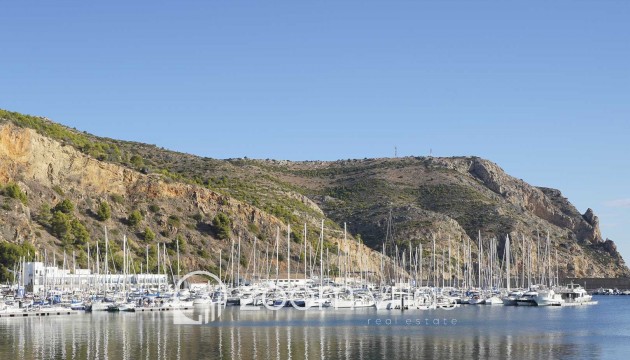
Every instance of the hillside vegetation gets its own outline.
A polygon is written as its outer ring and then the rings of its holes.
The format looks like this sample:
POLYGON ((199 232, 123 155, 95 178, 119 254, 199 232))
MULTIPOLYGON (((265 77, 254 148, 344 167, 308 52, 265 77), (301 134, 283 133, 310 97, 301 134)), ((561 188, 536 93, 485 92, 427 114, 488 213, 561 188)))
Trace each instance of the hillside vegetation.
POLYGON ((479 231, 484 239, 496 237, 501 248, 507 233, 527 244, 549 235, 560 260, 559 269, 566 276, 621 276, 630 274, 613 242, 602 238, 597 218, 590 209, 581 215, 558 190, 534 187, 507 174, 494 163, 475 157, 442 158, 420 157, 357 160, 293 162, 273 160, 234 159, 220 160, 169 151, 153 145, 103 138, 68 128, 44 118, 0 110, 0 180, 3 217, 0 221, 0 240, 17 247, 15 256, 50 256, 54 251, 59 262, 64 249, 68 255, 74 251, 79 265, 87 264, 87 245, 103 247, 105 225, 113 242, 114 262, 122 264, 120 240, 126 234, 139 268, 148 250, 150 267, 156 268, 156 243, 164 244, 172 254, 179 243, 184 269, 204 268, 216 272, 220 264, 225 271, 232 247, 241 238, 241 258, 235 260, 251 273, 254 255, 262 260, 275 253, 276 238, 280 229, 279 266, 286 271, 287 225, 291 225, 291 258, 292 268, 318 249, 321 221, 325 226, 324 245, 329 254, 332 274, 361 266, 376 272, 380 271, 380 251, 385 241, 397 244, 402 249, 428 244, 435 235, 441 249, 451 242, 477 241, 479 231), (340 264, 335 256, 352 255, 350 264, 340 264), (347 223, 349 242, 343 242, 343 223, 347 223))

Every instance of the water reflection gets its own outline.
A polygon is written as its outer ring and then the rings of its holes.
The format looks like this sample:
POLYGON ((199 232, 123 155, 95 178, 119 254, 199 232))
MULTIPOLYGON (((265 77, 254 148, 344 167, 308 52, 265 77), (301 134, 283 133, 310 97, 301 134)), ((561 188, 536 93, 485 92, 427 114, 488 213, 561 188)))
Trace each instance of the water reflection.
POLYGON ((589 328, 586 324, 601 313, 554 312, 543 309, 467 309, 459 311, 392 313, 369 309, 350 311, 300 311, 294 310, 246 312, 228 308, 218 320, 205 325, 174 325, 172 313, 98 313, 74 316, 14 319, 0 319, 0 359, 205 359, 339 359, 478 358, 518 359, 523 358, 602 358, 602 329, 589 328), (422 325, 405 325, 408 319, 430 319, 435 318, 457 318, 457 325, 448 326, 422 325), (390 325, 375 325, 376 318, 391 320, 390 325), (567 323, 571 318, 579 320, 576 327, 567 323))

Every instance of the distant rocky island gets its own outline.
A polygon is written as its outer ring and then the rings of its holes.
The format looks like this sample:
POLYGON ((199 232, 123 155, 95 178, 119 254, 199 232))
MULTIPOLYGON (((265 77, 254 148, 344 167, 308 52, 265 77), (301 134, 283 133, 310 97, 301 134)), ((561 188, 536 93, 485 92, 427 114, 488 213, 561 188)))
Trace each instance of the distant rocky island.
MULTIPOLYGON (((344 263, 376 273, 382 270, 381 252, 383 245, 414 250, 421 244, 428 252, 435 237, 438 258, 446 262, 444 248, 484 239, 496 239, 497 253, 502 254, 506 236, 510 235, 515 266, 522 266, 529 248, 529 262, 549 236, 551 248, 544 251, 555 255, 559 277, 626 277, 630 272, 612 240, 602 238, 597 217, 590 208, 582 215, 558 190, 530 185, 507 174, 496 163, 476 157, 420 157, 298 162, 239 158, 223 160, 202 157, 166 150, 153 145, 103 138, 69 128, 44 118, 0 110, 0 200, 2 214, 0 224, 0 281, 10 278, 8 270, 18 256, 43 259, 44 253, 61 261, 63 253, 74 254, 78 266, 87 266, 87 247, 104 241, 104 227, 108 227, 114 262, 122 264, 121 238, 125 234, 138 267, 148 261, 150 267, 156 266, 156 244, 163 244, 172 255, 179 246, 182 267, 189 270, 204 269, 216 272, 227 263, 233 242, 240 237, 242 244, 240 264, 251 267, 253 257, 275 256, 285 272, 288 260, 296 269, 311 247, 318 245, 322 220, 325 228, 323 244, 326 248, 332 273, 341 271, 334 264, 344 263), (278 235, 285 239, 288 223, 292 230, 282 247, 274 248, 278 235), (254 238, 259 244, 254 252, 254 238)), ((454 263, 458 255, 454 250, 450 256, 454 263)))

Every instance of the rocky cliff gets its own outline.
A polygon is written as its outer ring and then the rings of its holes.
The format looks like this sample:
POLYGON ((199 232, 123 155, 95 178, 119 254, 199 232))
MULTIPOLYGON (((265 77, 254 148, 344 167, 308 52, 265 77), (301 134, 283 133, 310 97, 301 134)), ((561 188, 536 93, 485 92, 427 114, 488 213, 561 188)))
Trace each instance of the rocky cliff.
MULTIPOLYGON (((280 228, 279 266, 286 271, 287 255, 286 226, 291 223, 291 260, 293 272, 303 269, 302 261, 318 249, 321 220, 325 223, 324 246, 328 254, 331 274, 362 267, 375 273, 380 271, 380 250, 385 242, 398 246, 402 251, 423 244, 426 249, 435 236, 439 252, 450 243, 455 247, 468 242, 477 243, 479 233, 484 241, 496 237, 497 253, 502 253, 506 234, 514 240, 513 253, 515 264, 522 264, 528 248, 538 247, 549 237, 552 247, 547 253, 557 254, 560 276, 616 277, 630 275, 613 242, 602 238, 598 218, 590 208, 583 215, 557 190, 532 186, 507 174, 497 164, 475 157, 442 158, 424 157, 353 160, 330 162, 298 162, 240 159, 217 160, 169 151, 150 145, 101 138, 64 127, 42 118, 0 111, 0 186, 15 184, 26 196, 24 202, 4 191, 0 229, 0 241, 33 243, 41 257, 45 249, 49 252, 76 251, 79 263, 86 263, 88 243, 102 242, 104 225, 117 244, 126 233, 139 265, 149 248, 150 267, 154 266, 156 243, 164 244, 172 254, 176 242, 182 245, 182 264, 187 269, 203 268, 217 271, 220 263, 224 270, 239 237, 242 244, 240 264, 252 274, 253 256, 259 257, 257 274, 274 267, 276 239, 280 228), (60 215, 58 206, 66 198, 75 206, 68 214, 60 215), (103 202, 112 210, 105 219, 100 212, 103 202), (129 220, 133 211, 140 213, 140 220, 129 220), (348 228, 348 241, 343 241, 344 222, 348 228), (227 223, 221 224, 218 214, 225 214, 227 223), (306 222, 306 238, 302 233, 306 222), (254 252, 254 237, 258 242, 254 252)), ((541 261, 537 252, 532 261, 541 261)))
POLYGON ((423 157, 410 157, 395 159, 352 160, 329 163, 294 163, 289 173, 277 169, 278 174, 285 180, 308 189, 327 215, 338 221, 350 221, 352 233, 361 233, 366 243, 378 248, 387 236, 388 223, 394 225, 391 238, 402 246, 423 243, 426 247, 434 234, 438 234, 443 248, 451 238, 454 246, 472 240, 475 244, 480 233, 483 239, 496 238, 501 254, 507 234, 513 239, 512 249, 517 263, 522 264, 529 248, 536 249, 533 262, 543 262, 543 249, 548 235, 553 248, 548 251, 555 260, 557 252, 559 276, 592 276, 605 277, 627 276, 629 271, 611 239, 603 240, 598 219, 590 208, 582 215, 558 190, 532 186, 507 174, 498 166, 490 161, 474 157, 443 158, 423 157))
MULTIPOLYGON (((195 184, 175 181, 160 174, 147 174, 116 164, 95 159, 70 146, 29 129, 16 126, 9 121, 0 124, 0 185, 15 184, 27 197, 24 203, 7 195, 0 196, 3 206, 0 221, 0 241, 32 244, 38 252, 30 255, 42 259, 46 251, 50 262, 54 256, 61 264, 64 250, 69 260, 74 252, 79 266, 87 266, 87 245, 92 244, 92 258, 98 241, 104 249, 104 227, 109 229, 110 247, 114 249, 114 260, 119 270, 122 263, 122 235, 127 236, 137 268, 146 263, 145 252, 150 254, 150 267, 156 267, 156 244, 167 246, 173 267, 175 263, 176 240, 181 244, 181 267, 185 270, 206 269, 217 272, 221 263, 225 275, 231 260, 241 265, 241 273, 249 279, 255 274, 264 277, 270 271, 275 274, 277 251, 280 271, 286 273, 289 247, 293 273, 304 273, 303 261, 305 252, 315 275, 319 273, 317 253, 321 247, 319 230, 322 218, 295 218, 289 246, 287 238, 287 222, 254 206, 195 184), (75 220, 88 231, 88 237, 74 236, 72 224, 66 233, 59 233, 53 218, 56 208, 64 199, 75 205, 67 216, 70 224, 75 220), (229 222, 226 236, 219 236, 217 227, 212 221, 219 214, 225 214, 229 222), (101 203, 108 203, 111 215, 106 219, 99 219, 98 210, 101 203), (130 224, 129 216, 135 209, 141 214, 141 221, 130 224), (308 222, 306 240, 303 234, 304 222, 308 222), (259 258, 257 269, 253 268, 253 257, 259 258), (241 258, 237 259, 239 238, 241 258)), ((349 266, 360 266, 377 274, 381 266, 380 254, 360 244, 350 234, 345 242, 339 227, 327 223, 324 232, 324 254, 328 253, 328 273, 333 276, 339 272, 337 255, 348 261, 349 266)), ((291 194, 317 213, 322 213, 316 205, 298 194, 291 194)))

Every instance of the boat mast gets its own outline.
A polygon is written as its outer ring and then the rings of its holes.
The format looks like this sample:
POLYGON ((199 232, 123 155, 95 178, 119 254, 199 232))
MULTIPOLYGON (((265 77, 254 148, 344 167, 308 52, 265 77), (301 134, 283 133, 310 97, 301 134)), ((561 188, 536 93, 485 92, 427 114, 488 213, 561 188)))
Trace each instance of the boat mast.
POLYGON ((420 243, 419 246, 419 266, 420 274, 419 279, 420 283, 420 287, 422 287, 423 279, 423 254, 422 243, 420 243))
POLYGON ((523 269, 523 273, 521 275, 521 287, 524 288, 525 286, 525 263, 527 260, 527 250, 525 247, 525 235, 522 235, 522 239, 521 254, 521 258, 522 256, 521 262, 523 265, 521 268, 523 269))
POLYGON ((157 258, 156 269, 156 273, 158 277, 158 286, 159 288, 160 279, 159 281, 160 269, 160 261, 161 255, 160 248, 160 244, 161 243, 157 242, 157 258))
MULTIPOLYGON (((552 266, 551 251, 551 245, 550 241, 549 232, 547 232, 547 245, 548 253, 547 257, 548 257, 547 261, 548 265, 548 272, 550 280, 550 287, 551 285, 552 266)), ((556 257, 556 265, 557 263, 557 255, 556 257)), ((556 285, 559 285, 557 282, 556 285)))
POLYGON ((279 273, 279 233, 280 231, 278 226, 277 226, 276 245, 276 285, 278 285, 279 273))
POLYGON ((509 233, 506 237, 505 253, 506 255, 506 266, 507 270, 506 271, 507 287, 507 291, 509 294, 510 290, 510 242, 509 233))
POLYGON ((230 271, 230 278, 232 286, 233 288, 235 283, 234 274, 234 264, 235 260, 234 253, 234 240, 231 236, 230 263, 227 265, 229 265, 230 271))
POLYGON ((110 280, 108 274, 109 276, 108 261, 108 235, 106 226, 104 227, 105 233, 105 265, 104 263, 105 271, 105 279, 106 283, 105 288, 106 291, 109 290, 109 284, 110 280))
POLYGON ((124 235, 123 238, 123 295, 126 300, 127 294, 127 254, 126 243, 127 243, 126 239, 126 235, 124 235))
POLYGON ((531 277, 532 259, 532 255, 531 257, 532 249, 532 245, 530 241, 528 244, 528 257, 527 255, 528 263, 528 275, 527 273, 528 287, 532 288, 531 287, 532 285, 531 281, 531 277))
POLYGON ((323 289, 323 254, 324 226, 324 220, 322 219, 321 223, 320 244, 320 296, 323 289))
POLYGON ((307 256, 307 227, 305 222, 304 224, 304 234, 303 238, 304 244, 304 278, 306 281, 307 277, 307 260, 306 262, 307 256))
POLYGON ((287 278, 289 286, 291 288, 290 267, 290 224, 288 224, 287 227, 287 278))
POLYGON ((435 234, 432 234, 433 245, 432 262, 432 269, 433 281, 432 286, 436 288, 437 283, 437 279, 436 262, 436 243, 435 234))
POLYGON ((179 243, 179 237, 176 237, 176 242, 177 260, 177 278, 179 282, 180 276, 180 260, 179 243))
POLYGON ((442 259, 441 257, 442 263, 442 275, 441 273, 442 281, 442 288, 446 287, 445 286, 445 271, 446 255, 445 250, 446 249, 442 248, 442 259))
MULTIPOLYGON (((538 283, 540 284, 544 284, 545 282, 544 276, 545 268, 545 262, 543 261, 542 267, 541 269, 540 258, 540 233, 537 229, 536 232, 536 274, 538 277, 538 283)), ((533 279, 536 279, 535 275, 533 279)))
POLYGON ((478 230, 479 249, 478 258, 478 286, 481 290, 481 275, 482 259, 483 249, 482 244, 482 240, 480 230, 478 230))
MULTIPOLYGON (((347 249, 347 225, 344 221, 344 248, 346 248, 346 254, 343 254, 347 256, 348 252, 347 249)), ((348 272, 347 267, 348 269, 347 261, 344 267, 344 275, 343 273, 344 279, 344 286, 347 286, 347 280, 348 272)), ((340 258, 339 253, 339 247, 338 250, 338 259, 340 258)), ((382 257, 381 259, 381 270, 382 268, 382 257)), ((340 277, 341 275, 341 268, 339 268, 340 272, 340 277)))
POLYGON ((238 259, 237 268, 237 282, 239 288, 241 285, 240 271, 241 259, 241 238, 239 235, 238 240, 238 250, 237 255, 238 259))
POLYGON ((256 254, 257 247, 256 249, 257 242, 257 238, 255 235, 254 240, 253 251, 254 257, 253 255, 254 261, 254 266, 253 271, 252 280, 257 279, 257 273, 256 275, 257 265, 257 252, 256 254))
POLYGON ((96 244, 96 274, 98 274, 99 276, 97 277, 95 277, 96 286, 97 288, 97 292, 100 291, 100 285, 101 281, 97 281, 98 278, 100 278, 100 262, 99 260, 100 256, 99 249, 99 243, 97 239, 96 244))
POLYGON ((459 242, 457 242, 457 274, 456 287, 459 288, 460 286, 461 267, 460 266, 460 251, 461 243, 459 242))
POLYGON ((450 287, 454 286, 453 285, 453 277, 451 271, 451 238, 449 234, 448 247, 448 271, 450 282, 450 287))
POLYGON ((414 284, 417 288, 418 286, 418 247, 416 247, 415 249, 415 253, 414 270, 414 284))

